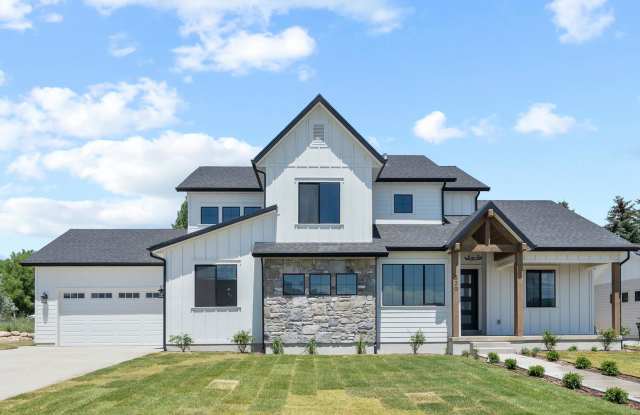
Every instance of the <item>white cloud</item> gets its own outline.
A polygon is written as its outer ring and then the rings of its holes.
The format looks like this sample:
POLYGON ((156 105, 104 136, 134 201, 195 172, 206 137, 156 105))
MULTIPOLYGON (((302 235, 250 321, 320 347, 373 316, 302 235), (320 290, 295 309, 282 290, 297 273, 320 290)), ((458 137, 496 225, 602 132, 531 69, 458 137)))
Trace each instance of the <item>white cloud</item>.
POLYGON ((64 16, 58 13, 50 13, 46 15, 43 18, 45 22, 50 23, 60 23, 64 20, 64 16))
POLYGON ((547 9, 552 11, 553 15, 553 21, 557 28, 563 31, 560 37, 560 41, 564 43, 582 43, 599 36, 613 23, 615 19, 613 11, 605 7, 608 0, 554 0, 546 5, 547 9))
POLYGON ((309 66, 303 65, 298 70, 298 78, 301 82, 305 82, 314 77, 315 75, 315 70, 309 66))
POLYGON ((40 165, 41 154, 37 153, 32 154, 25 154, 21 155, 8 166, 7 171, 22 177, 27 178, 42 179, 44 175, 40 165))
POLYGON ((496 136, 498 129, 495 124, 494 121, 495 116, 490 116, 478 120, 469 127, 469 130, 471 134, 477 137, 487 137, 496 136))
POLYGON ((125 57, 133 53, 138 49, 136 43, 131 40, 126 33, 121 32, 109 36, 109 46, 108 50, 111 55, 117 58, 125 57))
POLYGON ((415 123, 413 131, 416 136, 430 143, 437 144, 450 139, 463 137, 465 135, 464 131, 458 128, 446 126, 446 115, 440 111, 434 111, 420 119, 415 123))
POLYGON ((568 133, 576 124, 576 119, 570 116, 555 114, 556 105, 552 103, 533 103, 526 112, 520 114, 515 126, 516 131, 523 134, 538 133, 546 136, 550 136, 568 133))
POLYGON ((2 28, 21 31, 28 29, 32 27, 32 23, 28 20, 27 16, 31 13, 33 9, 29 1, 23 0, 2 0, 0 3, 0 27, 2 28))
POLYGON ((7 77, 4 71, 0 70, 0 86, 1 86, 5 85, 7 81, 7 77))
POLYGON ((0 150, 20 146, 22 149, 55 143, 71 138, 88 139, 98 139, 131 132, 148 130, 166 126, 176 121, 176 113, 181 103, 176 91, 163 82, 142 78, 136 83, 99 84, 91 86, 83 95, 67 88, 53 87, 39 87, 32 89, 28 95, 19 100, 14 101, 0 98, 0 150))

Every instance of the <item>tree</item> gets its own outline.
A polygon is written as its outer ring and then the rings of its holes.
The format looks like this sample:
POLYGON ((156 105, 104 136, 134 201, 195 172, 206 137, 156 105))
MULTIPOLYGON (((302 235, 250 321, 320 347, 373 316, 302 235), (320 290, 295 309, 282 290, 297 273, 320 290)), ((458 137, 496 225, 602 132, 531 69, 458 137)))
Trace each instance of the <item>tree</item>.
POLYGON ((175 223, 171 226, 175 229, 186 229, 188 225, 188 206, 186 198, 181 205, 177 213, 177 217, 175 223))
POLYGON ((563 200, 559 202, 558 203, 558 204, 567 209, 573 211, 573 209, 571 209, 569 203, 567 201, 563 200))
POLYGON ((606 229, 633 243, 637 243, 640 242, 640 214, 633 201, 626 201, 622 196, 616 196, 614 199, 614 204, 610 209, 607 216, 607 223, 605 226, 606 229))
POLYGON ((19 313, 27 315, 34 313, 34 270, 30 267, 24 267, 19 263, 31 256, 33 252, 32 250, 23 250, 11 253, 10 257, 0 262, 0 288, 13 303, 19 313))

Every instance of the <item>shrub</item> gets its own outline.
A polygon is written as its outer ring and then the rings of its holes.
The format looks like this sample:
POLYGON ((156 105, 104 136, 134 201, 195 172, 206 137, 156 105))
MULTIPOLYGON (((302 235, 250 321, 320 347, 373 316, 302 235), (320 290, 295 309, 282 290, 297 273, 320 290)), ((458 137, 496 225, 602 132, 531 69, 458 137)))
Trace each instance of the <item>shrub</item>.
POLYGON ((543 377, 544 375, 545 370, 543 366, 538 365, 534 365, 529 367, 528 372, 529 376, 538 377, 543 377))
POLYGON ((241 353, 245 353, 249 344, 253 341, 253 337, 248 331, 244 330, 240 330, 233 335, 232 340, 237 346, 241 353))
POLYGON ((317 343, 315 338, 311 338, 305 347, 306 352, 310 355, 316 355, 317 353, 317 343))
POLYGON ((539 353, 540 352, 540 348, 536 347, 533 347, 531 350, 531 356, 536 358, 539 353))
POLYGON ((547 352, 546 357, 548 361, 556 362, 559 358, 559 354, 558 352, 554 350, 551 350, 547 352))
POLYGON ((594 345, 591 349, 592 352, 598 352, 598 348, 595 346, 594 345))
POLYGON ((0 321, 0 331, 17 331, 21 332, 34 333, 34 319, 29 317, 18 317, 14 318, 10 317, 5 321, 0 321))
POLYGON ((500 359, 497 353, 493 352, 489 352, 491 353, 488 353, 488 357, 487 360, 489 363, 496 364, 500 362, 500 359))
POLYGON ((284 354, 284 348, 283 343, 280 337, 277 337, 273 339, 271 347, 272 347, 273 354, 279 355, 284 354))
POLYGON ((526 347, 522 347, 520 353, 525 356, 529 356, 531 353, 530 349, 526 347))
POLYGON ((570 352, 574 352, 578 350, 577 346, 573 345, 569 347, 568 350, 570 352))
POLYGON ((611 343, 612 343, 616 340, 617 336, 617 334, 615 330, 611 328, 604 330, 600 330, 599 335, 599 340, 601 343, 604 350, 605 351, 609 351, 611 343))
POLYGON ((590 368, 592 364, 590 360, 587 357, 583 356, 579 356, 578 358, 577 356, 575 363, 575 367, 578 369, 586 369, 590 368))
POLYGON ((409 341, 413 354, 417 354, 419 350, 419 349, 425 342, 425 337, 421 329, 418 329, 418 330, 415 334, 411 336, 409 341))
POLYGON ((517 363, 516 359, 510 358, 511 359, 507 359, 504 361, 506 369, 515 370, 517 367, 517 363))
POLYGON ((185 351, 190 349, 190 345, 194 342, 193 341, 190 335, 185 333, 186 334, 178 335, 174 335, 170 336, 169 341, 171 343, 179 347, 182 352, 186 352, 185 351))
POLYGON ((606 390, 603 399, 613 403, 624 404, 628 403, 628 393, 622 389, 618 387, 611 387, 606 390))
POLYGON ((368 345, 363 335, 361 333, 356 343, 356 350, 357 354, 366 354, 367 352, 367 347, 368 345))
POLYGON ((579 389, 582 385, 582 381, 583 377, 577 373, 571 372, 569 372, 563 376, 562 381, 565 387, 569 388, 570 389, 579 389))
POLYGON ((472 347, 471 352, 471 356, 474 358, 472 359, 478 360, 479 358, 478 350, 474 347, 472 347))
POLYGON ((469 358, 471 354, 470 353, 468 350, 463 350, 461 354, 462 358, 463 357, 469 358))
POLYGON ((553 335, 550 331, 546 330, 545 330, 543 334, 543 342, 547 351, 549 351, 553 350, 557 343, 557 336, 553 335))
POLYGON ((601 363, 600 368, 601 372, 605 375, 610 376, 616 376, 619 374, 619 370, 615 361, 607 360, 606 360, 601 363))

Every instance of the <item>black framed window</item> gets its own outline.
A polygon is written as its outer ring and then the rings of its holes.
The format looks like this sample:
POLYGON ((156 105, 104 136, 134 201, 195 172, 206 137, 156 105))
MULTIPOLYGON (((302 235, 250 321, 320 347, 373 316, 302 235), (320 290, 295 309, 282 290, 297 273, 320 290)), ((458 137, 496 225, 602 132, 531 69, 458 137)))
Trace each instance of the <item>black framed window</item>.
POLYGON ((85 298, 85 294, 84 293, 72 292, 71 293, 67 292, 65 293, 63 293, 63 298, 66 299, 83 299, 85 298))
POLYGON ((195 265, 195 299, 194 303, 195 307, 212 307, 237 306, 237 265, 233 264, 219 264, 217 265, 195 265))
POLYGON ((340 223, 340 183, 336 182, 322 182, 320 183, 299 183, 299 214, 298 223, 303 224, 336 224, 340 223))
POLYGON ((331 295, 331 274, 309 274, 309 295, 313 295, 317 296, 324 295, 331 295))
POLYGON ((261 209, 260 207, 244 207, 244 212, 243 210, 245 216, 253 213, 261 209))
POLYGON ((413 213, 413 194, 394 194, 394 213, 413 213))
POLYGON ((635 291, 635 300, 636 302, 640 302, 640 291, 635 291))
POLYGON ((201 207, 201 224, 219 224, 219 212, 218 207, 201 207))
POLYGON ((283 295, 305 295, 305 278, 304 274, 283 274, 283 295))
POLYGON ((443 264, 429 264, 424 265, 425 287, 425 305, 435 305, 444 306, 445 302, 445 268, 443 264))
POLYGON ((556 307, 556 280, 555 271, 551 270, 527 270, 526 275, 526 297, 527 307, 536 308, 556 307))
POLYGON ((382 287, 383 305, 388 306, 434 305, 441 306, 445 305, 445 276, 444 265, 440 264, 383 264, 382 287))
POLYGON ((91 293, 91 298, 94 299, 111 299, 112 297, 112 293, 108 292, 107 293, 103 292, 99 292, 101 293, 91 293))
POLYGON ((222 222, 226 222, 239 217, 241 216, 240 209, 240 207, 223 207, 222 210, 222 222))
POLYGON ((146 294, 146 298, 150 299, 153 298, 162 298, 162 296, 160 292, 154 291, 156 292, 147 292, 146 294))
POLYGON ((119 292, 119 293, 118 297, 121 299, 139 299, 140 297, 140 293, 138 292, 119 292))
POLYGON ((628 292, 625 292, 621 293, 621 301, 624 303, 628 303, 629 298, 629 294, 628 292))
POLYGON ((337 273, 336 276, 336 295, 357 295, 357 273, 337 273))

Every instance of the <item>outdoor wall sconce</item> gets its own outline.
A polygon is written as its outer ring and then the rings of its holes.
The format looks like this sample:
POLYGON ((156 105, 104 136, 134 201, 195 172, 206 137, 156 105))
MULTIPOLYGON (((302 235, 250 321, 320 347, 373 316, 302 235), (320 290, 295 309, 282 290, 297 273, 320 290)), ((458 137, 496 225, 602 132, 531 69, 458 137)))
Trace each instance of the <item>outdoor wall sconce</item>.
POLYGON ((47 303, 48 298, 48 294, 45 292, 43 292, 40 298, 42 303, 47 303))
POLYGON ((158 290, 159 296, 159 298, 164 298, 164 290, 161 286, 158 290))

